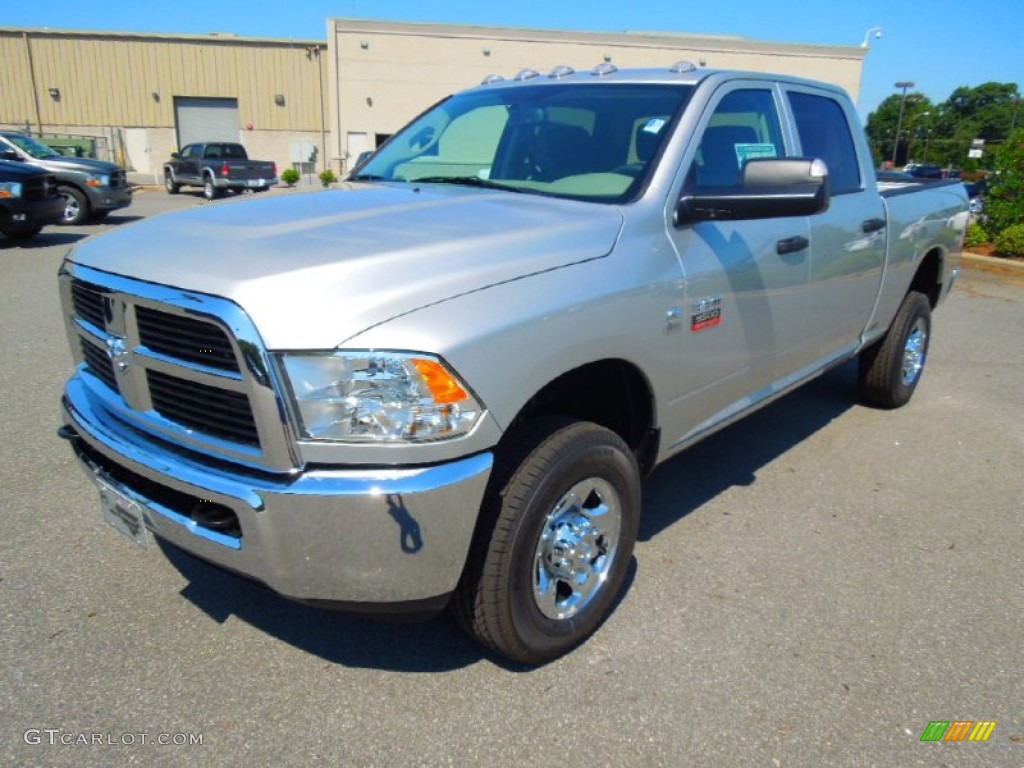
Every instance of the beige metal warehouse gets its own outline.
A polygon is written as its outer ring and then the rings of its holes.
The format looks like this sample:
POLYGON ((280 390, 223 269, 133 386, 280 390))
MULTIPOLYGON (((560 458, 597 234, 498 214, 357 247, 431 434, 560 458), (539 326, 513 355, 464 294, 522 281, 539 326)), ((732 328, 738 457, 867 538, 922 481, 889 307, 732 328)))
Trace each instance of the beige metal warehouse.
POLYGON ((347 170, 360 151, 373 148, 421 110, 450 93, 475 84, 491 73, 509 76, 526 67, 544 72, 561 63, 585 70, 604 60, 620 66, 669 66, 681 58, 714 67, 797 74, 836 83, 857 97, 866 49, 858 46, 828 46, 766 42, 739 38, 635 32, 607 33, 374 21, 332 17, 327 22, 327 41, 248 38, 227 34, 185 35, 92 32, 0 27, 0 128, 28 129, 37 134, 93 137, 99 152, 157 180, 163 162, 175 148, 205 132, 242 141, 253 156, 276 161, 279 169, 314 158, 315 169, 347 170))
POLYGON ((327 41, 331 88, 331 156, 349 166, 363 149, 372 149, 422 109, 453 92, 478 83, 491 73, 510 77, 527 66, 544 73, 561 64, 587 70, 604 60, 622 67, 670 66, 681 59, 707 66, 800 75, 839 84, 857 99, 866 48, 761 42, 738 37, 700 36, 640 32, 610 33, 385 22, 338 18, 329 20, 327 41))

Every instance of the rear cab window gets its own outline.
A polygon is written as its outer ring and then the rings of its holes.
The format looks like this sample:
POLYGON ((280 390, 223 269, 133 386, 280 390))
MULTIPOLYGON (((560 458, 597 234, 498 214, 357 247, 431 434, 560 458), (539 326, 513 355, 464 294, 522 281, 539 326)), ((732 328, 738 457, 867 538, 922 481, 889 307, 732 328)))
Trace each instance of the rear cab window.
POLYGON ((839 102, 827 96, 789 90, 788 96, 803 155, 822 159, 828 168, 831 195, 838 195, 861 191, 863 187, 856 147, 845 112, 839 102))

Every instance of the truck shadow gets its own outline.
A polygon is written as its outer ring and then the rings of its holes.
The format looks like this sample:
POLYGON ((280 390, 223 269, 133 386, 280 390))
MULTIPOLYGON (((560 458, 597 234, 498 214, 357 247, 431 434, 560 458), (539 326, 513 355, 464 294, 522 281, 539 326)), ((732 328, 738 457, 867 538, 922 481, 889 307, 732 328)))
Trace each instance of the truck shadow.
POLYGON ((639 541, 648 540, 730 488, 736 486, 750 486, 755 482, 757 471, 827 425, 855 405, 857 388, 857 362, 851 361, 704 440, 657 468, 644 485, 644 506, 638 536, 639 541))
MULTIPOLYGON (((490 654, 460 630, 447 613, 425 622, 411 624, 377 620, 307 606, 282 598, 266 588, 216 568, 159 539, 158 544, 172 564, 189 582, 180 594, 220 624, 233 616, 268 634, 331 663, 353 667, 412 672, 437 672, 460 668, 487 660, 510 672, 529 672, 531 667, 515 664, 490 654)), ((645 500, 639 535, 641 541, 650 539, 732 486, 753 484, 758 470, 807 438, 852 407, 856 388, 856 365, 850 364, 838 369, 708 439, 659 468, 644 486, 645 500)), ((635 559, 631 564, 624 589, 615 604, 626 598, 639 569, 635 559)))

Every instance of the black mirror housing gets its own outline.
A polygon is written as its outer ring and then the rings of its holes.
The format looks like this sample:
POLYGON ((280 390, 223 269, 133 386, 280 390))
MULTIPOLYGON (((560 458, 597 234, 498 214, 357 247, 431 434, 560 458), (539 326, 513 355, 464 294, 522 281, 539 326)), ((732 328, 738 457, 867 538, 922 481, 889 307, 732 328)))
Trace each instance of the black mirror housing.
POLYGON ((705 188, 696 193, 684 193, 676 207, 675 218, 676 225, 712 220, 744 220, 813 215, 827 210, 830 199, 827 168, 822 160, 808 158, 763 158, 749 160, 744 166, 740 183, 735 187, 705 188))

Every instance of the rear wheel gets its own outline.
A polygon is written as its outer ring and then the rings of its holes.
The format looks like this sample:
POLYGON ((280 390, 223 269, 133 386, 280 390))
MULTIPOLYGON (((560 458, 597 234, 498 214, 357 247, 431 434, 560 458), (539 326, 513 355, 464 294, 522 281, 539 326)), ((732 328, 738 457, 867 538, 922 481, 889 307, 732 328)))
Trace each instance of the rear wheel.
POLYGON ((61 186, 58 191, 65 201, 65 209, 60 223, 67 225, 78 225, 83 223, 89 218, 90 212, 89 204, 85 194, 73 187, 61 186))
POLYGON ((206 200, 213 200, 219 197, 219 189, 215 184, 212 176, 208 175, 204 177, 204 184, 203 193, 206 200))
POLYGON ((860 394, 865 401, 884 408, 896 408, 905 405, 910 399, 916 389, 926 364, 931 328, 931 309, 929 299, 920 292, 911 291, 906 295, 888 331, 881 341, 861 353, 860 362, 860 394))
POLYGON ((547 420, 529 425, 505 447, 496 466, 476 543, 453 603, 456 619, 480 641, 513 661, 539 664, 565 654, 592 634, 608 612, 622 586, 630 564, 640 512, 640 473, 630 449, 616 434, 593 423, 547 420))

